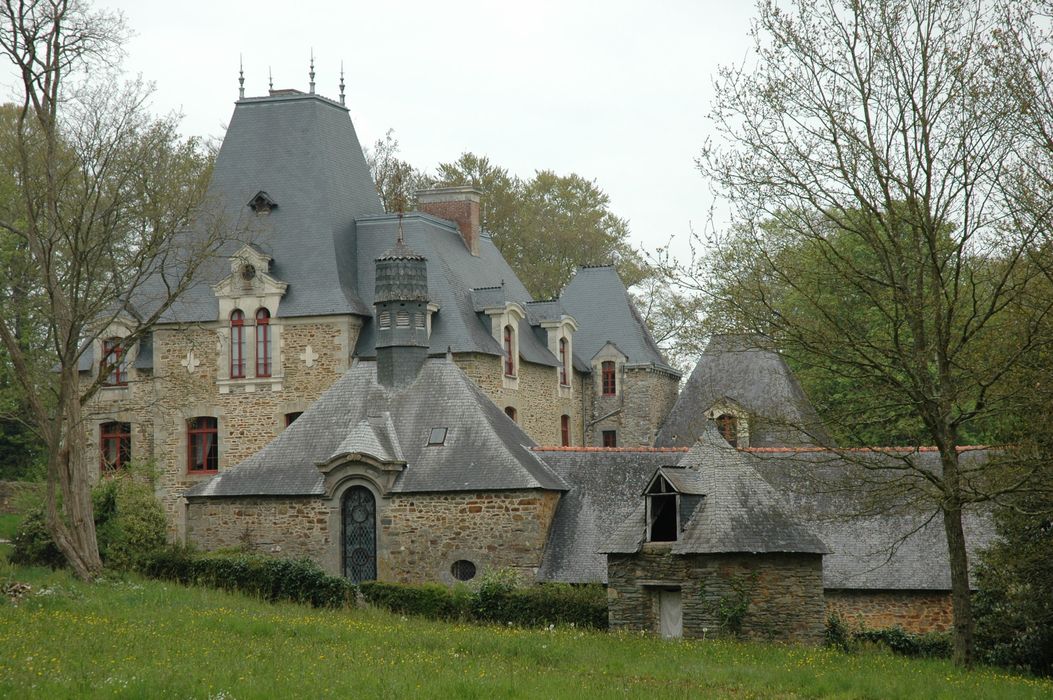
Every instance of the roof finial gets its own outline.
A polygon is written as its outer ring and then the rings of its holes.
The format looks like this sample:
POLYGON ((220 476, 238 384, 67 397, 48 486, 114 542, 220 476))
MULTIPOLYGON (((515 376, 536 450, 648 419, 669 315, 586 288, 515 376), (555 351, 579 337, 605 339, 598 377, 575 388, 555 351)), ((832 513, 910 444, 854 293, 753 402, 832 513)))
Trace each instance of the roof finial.
POLYGON ((344 70, 344 64, 341 60, 340 75, 340 82, 339 86, 340 90, 339 95, 339 101, 341 105, 345 105, 345 93, 344 70))
POLYGON ((397 214, 398 221, 397 236, 397 245, 403 245, 404 243, 403 214, 403 211, 399 211, 397 214))
POLYGON ((273 92, 273 76, 271 67, 269 65, 268 70, 268 75, 269 81, 268 85, 270 93, 271 92, 273 92))
POLYGON ((313 47, 311 50, 310 66, 310 70, 309 74, 310 78, 309 90, 310 94, 315 94, 315 75, 314 64, 313 47))
POLYGON ((239 53, 239 99, 244 99, 245 97, 244 79, 243 64, 243 56, 239 53))

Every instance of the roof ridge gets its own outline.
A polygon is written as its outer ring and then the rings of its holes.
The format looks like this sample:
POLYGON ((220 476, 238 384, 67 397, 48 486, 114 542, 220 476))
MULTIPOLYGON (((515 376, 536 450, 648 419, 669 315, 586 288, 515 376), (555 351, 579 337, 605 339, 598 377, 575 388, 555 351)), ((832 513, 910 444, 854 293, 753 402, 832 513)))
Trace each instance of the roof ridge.
MULTIPOLYGON (((873 446, 846 448, 836 448, 816 446, 783 446, 781 447, 763 447, 739 448, 739 452, 756 453, 782 453, 805 452, 830 452, 834 453, 853 452, 913 453, 917 452, 922 453, 937 452, 939 448, 935 446, 920 446, 916 447, 902 446, 873 446)), ((958 445, 955 450, 959 452, 994 449, 991 445, 958 445)))

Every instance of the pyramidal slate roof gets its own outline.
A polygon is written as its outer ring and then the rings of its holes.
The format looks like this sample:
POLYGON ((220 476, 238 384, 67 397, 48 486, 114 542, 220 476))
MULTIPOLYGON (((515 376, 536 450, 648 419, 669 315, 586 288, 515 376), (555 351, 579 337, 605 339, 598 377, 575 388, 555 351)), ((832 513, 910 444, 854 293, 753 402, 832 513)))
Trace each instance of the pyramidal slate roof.
MULTIPOLYGON (((271 96, 239 99, 219 152, 208 192, 209 202, 232 230, 241 230, 253 245, 274 258, 269 274, 290 285, 277 310, 280 317, 373 312, 359 297, 355 276, 356 218, 380 214, 384 211, 371 178, 355 129, 344 106, 321 96, 283 90, 271 96), (275 205, 267 214, 258 215, 248 204, 262 190, 275 205)), ((227 259, 221 257, 200 271, 197 282, 163 318, 162 322, 215 321, 219 309, 211 285, 230 274, 227 259)), ((230 256, 245 243, 231 241, 220 254, 230 256)))
MULTIPOLYGON (((674 554, 759 553, 828 553, 830 548, 784 506, 776 490, 754 470, 745 457, 723 440, 711 423, 693 446, 676 465, 695 474, 690 479, 687 474, 677 475, 677 481, 690 485, 690 493, 704 496, 701 504, 696 507, 669 551, 674 554)), ((603 550, 609 553, 634 553, 640 550, 646 534, 642 498, 634 513, 612 535, 603 550)))
POLYGON ((187 498, 270 495, 317 496, 324 494, 323 476, 317 465, 343 454, 363 453, 387 461, 404 461, 406 465, 391 489, 396 493, 524 489, 567 490, 567 484, 532 451, 533 441, 476 387, 454 363, 444 358, 427 359, 414 382, 398 390, 384 388, 376 380, 376 363, 359 361, 281 434, 253 456, 186 492, 187 498), (432 428, 447 428, 443 445, 428 445, 432 428))
POLYGON ((730 400, 749 413, 749 438, 751 447, 797 446, 829 444, 829 439, 814 408, 783 358, 759 338, 742 335, 719 335, 712 338, 659 431, 655 444, 661 446, 690 446, 705 432, 710 421, 704 413, 721 400, 730 400))
POLYGON ((609 342, 614 342, 622 353, 626 355, 628 364, 651 365, 680 376, 666 361, 629 296, 626 288, 613 266, 580 267, 560 296, 559 302, 577 321, 579 329, 574 336, 574 351, 588 362, 609 342))

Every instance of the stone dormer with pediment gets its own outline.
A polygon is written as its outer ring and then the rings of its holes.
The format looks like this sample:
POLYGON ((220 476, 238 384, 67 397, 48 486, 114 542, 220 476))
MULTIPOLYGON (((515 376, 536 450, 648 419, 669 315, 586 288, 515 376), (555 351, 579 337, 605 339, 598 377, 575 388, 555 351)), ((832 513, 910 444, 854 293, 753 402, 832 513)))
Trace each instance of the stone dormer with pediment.
POLYGON ((565 314, 556 319, 540 321, 539 326, 546 331, 548 349, 560 363, 557 373, 558 392, 561 397, 567 398, 572 396, 574 378, 573 347, 573 335, 578 329, 578 325, 574 318, 565 314))
POLYGON ((590 366, 592 370, 594 385, 594 395, 601 397, 612 397, 621 395, 623 390, 624 372, 625 366, 628 361, 628 356, 613 342, 609 341, 590 359, 590 366), (613 366, 614 379, 613 392, 610 383, 610 373, 609 369, 613 366), (605 375, 608 379, 605 387, 605 375), (605 367, 605 363, 612 364, 605 367))
POLYGON ((484 313, 490 318, 492 335, 504 351, 502 378, 504 389, 518 389, 520 355, 519 351, 520 339, 520 324, 527 319, 526 309, 517 301, 507 301, 503 305, 485 308, 484 313))
POLYGON ((282 324, 278 316, 279 305, 288 285, 270 274, 271 256, 252 245, 245 245, 230 257, 230 275, 211 287, 218 301, 218 384, 220 393, 229 393, 234 386, 246 391, 281 391, 283 374, 281 359, 282 324), (243 350, 236 363, 232 357, 232 339, 236 330, 235 313, 239 311, 243 350), (259 339, 259 334, 267 334, 266 358, 257 350, 265 345, 259 339))

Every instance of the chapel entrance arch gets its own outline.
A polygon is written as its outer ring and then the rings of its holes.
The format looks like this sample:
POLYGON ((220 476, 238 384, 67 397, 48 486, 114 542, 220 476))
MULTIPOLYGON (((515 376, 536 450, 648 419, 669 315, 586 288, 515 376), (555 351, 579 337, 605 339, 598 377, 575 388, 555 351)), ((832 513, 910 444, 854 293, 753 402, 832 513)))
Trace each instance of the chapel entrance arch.
POLYGON ((356 584, 377 579, 377 531, 376 520, 377 508, 376 499, 371 489, 357 484, 347 489, 342 497, 342 520, 343 568, 344 576, 356 584))

